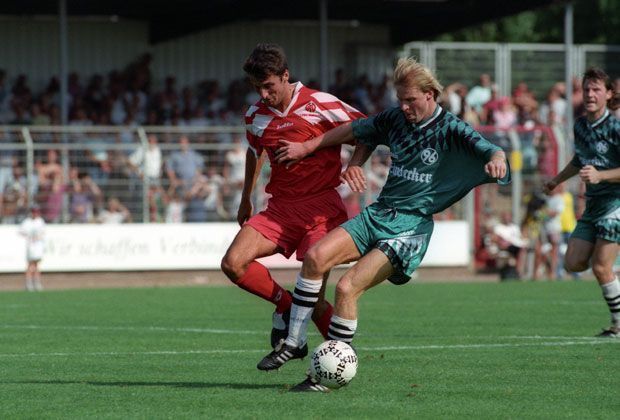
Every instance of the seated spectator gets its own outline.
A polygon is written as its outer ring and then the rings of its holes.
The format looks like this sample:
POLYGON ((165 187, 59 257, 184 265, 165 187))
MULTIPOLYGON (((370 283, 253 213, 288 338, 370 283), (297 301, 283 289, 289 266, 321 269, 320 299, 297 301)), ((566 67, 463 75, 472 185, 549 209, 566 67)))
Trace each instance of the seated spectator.
POLYGON ((452 113, 456 115, 461 118, 465 103, 465 98, 467 94, 467 88, 463 83, 458 82, 448 85, 443 91, 441 100, 442 106, 452 113))
POLYGON ((190 223, 205 222, 208 220, 208 213, 206 203, 209 195, 213 192, 206 176, 202 174, 197 174, 194 178, 191 187, 186 192, 184 197, 186 206, 185 207, 185 221, 190 223))
POLYGON ((375 113, 375 107, 371 99, 372 95, 372 86, 366 74, 362 74, 358 79, 355 87, 353 91, 353 106, 362 112, 368 115, 375 113))
POLYGON ((107 207, 100 212, 98 217, 98 221, 103 224, 114 224, 129 223, 132 221, 131 214, 127 208, 121 203, 119 199, 115 197, 111 197, 107 203, 107 207))
POLYGON ((384 75, 382 82, 378 87, 376 93, 377 101, 377 105, 376 107, 378 113, 384 110, 398 105, 398 99, 397 99, 395 87, 394 87, 392 78, 388 75, 384 75))
POLYGON ((504 102, 506 97, 499 96, 498 86, 494 83, 491 87, 491 96, 489 100, 484 105, 480 113, 480 119, 482 124, 489 125, 494 125, 494 116, 495 112, 500 111, 504 102))
POLYGON ((94 209, 100 205, 100 201, 102 197, 102 193, 100 189, 88 174, 83 172, 78 172, 77 168, 71 168, 70 173, 70 222, 75 223, 88 223, 94 221, 94 209))
POLYGON ((148 145, 146 150, 141 146, 136 149, 129 157, 128 163, 133 173, 141 180, 148 180, 149 184, 160 185, 163 163, 161 150, 158 144, 158 139, 156 134, 149 134, 147 138, 148 140, 148 145))
POLYGON ((211 166, 207 169, 206 180, 205 179, 206 185, 204 186, 206 193, 204 200, 204 204, 207 211, 207 221, 212 221, 227 220, 230 216, 224 206, 223 188, 226 182, 225 178, 217 172, 217 167, 211 166))
POLYGON ((0 214, 2 223, 9 224, 14 224, 19 222, 26 217, 28 206, 28 200, 27 179, 21 166, 15 165, 13 168, 12 182, 6 185, 4 189, 0 193, 3 198, 2 209, 1 207, 0 214))
POLYGON ((184 216, 186 204, 179 194, 178 190, 175 188, 170 188, 168 192, 168 199, 166 204, 165 219, 165 223, 180 223, 184 222, 184 216))
MULTIPOLYGON (((6 148, 0 148, 0 214, 2 213, 3 197, 3 192, 13 181, 13 168, 17 163, 17 151, 6 148)), ((0 145, 4 143, 5 144, 11 143, 14 141, 7 135, 3 133, 0 136, 0 145)))
POLYGON ((502 130, 506 130, 516 125, 517 121, 517 113, 513 104, 509 97, 502 97, 501 102, 500 108, 493 112, 493 125, 498 129, 502 130))
POLYGON ((471 88, 469 92, 466 97, 466 101, 469 106, 472 107, 475 112, 479 113, 482 111, 482 107, 491 99, 491 87, 492 83, 489 74, 484 73, 480 75, 479 84, 471 88))
POLYGON ((31 124, 37 126, 46 126, 51 124, 51 119, 49 115, 43 112, 39 103, 33 103, 30 108, 31 118, 31 124))
POLYGON ((67 187, 65 184, 62 173, 54 173, 51 180, 48 179, 44 184, 40 184, 38 194, 37 201, 41 208, 44 220, 48 223, 61 223, 63 203, 67 187))
POLYGON ((0 69, 0 124, 6 124, 11 119, 10 112, 10 104, 12 100, 12 94, 7 86, 7 74, 4 69, 0 69))
POLYGON ((527 241, 522 235, 521 228, 512 221, 512 216, 510 212, 505 211, 500 214, 500 221, 493 228, 493 241, 497 247, 496 262, 496 266, 500 272, 500 277, 502 280, 512 278, 517 279, 521 277, 524 269, 525 258, 525 254, 527 247, 527 241))
POLYGON ((166 171, 171 187, 176 188, 181 190, 180 194, 183 194, 191 188, 195 176, 200 175, 204 167, 204 160, 202 156, 190 148, 189 138, 185 135, 180 135, 179 140, 180 150, 172 153, 166 162, 166 171))
POLYGON ((157 184, 150 184, 148 188, 147 196, 149 213, 149 221, 153 223, 159 223, 165 221, 163 219, 166 209, 166 203, 168 199, 166 195, 165 191, 161 185, 157 184))
POLYGON ((566 116, 567 100, 562 96, 563 87, 561 83, 556 83, 548 92, 544 103, 540 106, 539 113, 539 117, 542 123, 548 125, 562 125, 566 120, 566 116))
POLYGON ((25 108, 29 107, 33 97, 32 92, 28 84, 27 76, 24 74, 20 74, 17 78, 11 90, 12 96, 12 102, 15 104, 19 104, 19 106, 25 108))
POLYGON ((534 94, 529 88, 526 82, 520 81, 517 85, 513 91, 512 95, 512 99, 515 106, 519 109, 523 107, 535 108, 537 105, 537 101, 534 94))

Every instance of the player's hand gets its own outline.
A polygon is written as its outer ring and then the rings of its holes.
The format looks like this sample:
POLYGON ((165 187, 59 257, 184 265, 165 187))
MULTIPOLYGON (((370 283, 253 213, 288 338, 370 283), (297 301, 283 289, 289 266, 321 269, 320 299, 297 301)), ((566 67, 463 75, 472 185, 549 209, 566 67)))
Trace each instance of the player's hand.
POLYGON ((484 167, 486 173, 492 178, 501 179, 506 176, 507 168, 506 161, 504 157, 491 159, 484 167))
POLYGON ((287 167, 291 166, 291 165, 300 160, 309 154, 310 152, 306 147, 304 143, 295 142, 291 142, 286 140, 281 139, 278 141, 279 145, 275 152, 275 159, 277 163, 282 163, 287 162, 287 167))
POLYGON ((349 166, 341 175, 341 180, 349 185, 352 191, 357 192, 361 192, 365 191, 367 186, 366 181, 365 175, 363 169, 359 166, 349 166))
POLYGON ((587 184, 596 184, 600 183, 603 179, 602 180, 601 174, 594 166, 590 165, 586 165, 579 171, 579 175, 583 182, 587 184))
POLYGON ((549 181, 543 184, 543 190, 544 194, 549 195, 551 195, 552 191, 556 188, 558 184, 556 181, 552 180, 549 181))
POLYGON ((253 207, 250 199, 242 199, 238 209, 237 218, 237 223, 241 226, 252 216, 253 207))

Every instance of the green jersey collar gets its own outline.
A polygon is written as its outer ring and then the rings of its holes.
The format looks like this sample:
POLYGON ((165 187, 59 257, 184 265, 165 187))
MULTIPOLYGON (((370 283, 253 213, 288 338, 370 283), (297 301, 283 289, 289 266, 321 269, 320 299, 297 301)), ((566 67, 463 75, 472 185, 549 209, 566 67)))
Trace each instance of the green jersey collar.
POLYGON ((440 114, 442 110, 441 106, 437 104, 435 109, 432 115, 426 119, 421 121, 419 124, 411 123, 412 127, 416 128, 421 129, 427 126, 435 120, 437 119, 440 114))
POLYGON ((601 124, 610 114, 609 109, 606 108, 604 113, 601 117, 590 124, 591 127, 594 128, 601 124))

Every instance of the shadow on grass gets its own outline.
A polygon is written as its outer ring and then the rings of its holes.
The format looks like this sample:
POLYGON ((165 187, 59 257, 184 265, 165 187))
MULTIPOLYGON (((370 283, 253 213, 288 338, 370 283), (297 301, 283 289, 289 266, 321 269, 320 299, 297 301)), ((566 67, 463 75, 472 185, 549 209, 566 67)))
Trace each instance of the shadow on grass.
POLYGON ((253 389, 285 388, 285 385, 273 384, 249 384, 237 383, 181 382, 165 382, 125 381, 114 381, 106 382, 102 381, 56 380, 24 380, 20 381, 0 381, 0 384, 12 384, 57 385, 86 385, 99 386, 122 387, 163 387, 186 388, 213 388, 236 389, 250 390, 253 389))

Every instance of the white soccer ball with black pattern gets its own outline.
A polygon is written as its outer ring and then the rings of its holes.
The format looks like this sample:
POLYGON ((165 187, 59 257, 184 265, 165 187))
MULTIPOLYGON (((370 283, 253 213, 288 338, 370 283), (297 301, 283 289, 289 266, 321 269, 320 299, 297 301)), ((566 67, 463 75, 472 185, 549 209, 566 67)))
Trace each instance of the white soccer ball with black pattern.
POLYGON ((354 349, 349 345, 343 342, 334 340, 330 340, 322 343, 314 350, 310 359, 310 375, 322 385, 334 389, 339 388, 349 383, 356 375, 358 363, 358 358, 354 349))

